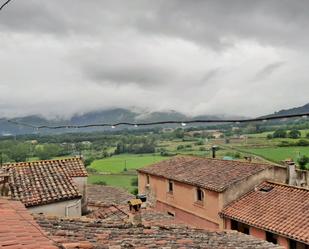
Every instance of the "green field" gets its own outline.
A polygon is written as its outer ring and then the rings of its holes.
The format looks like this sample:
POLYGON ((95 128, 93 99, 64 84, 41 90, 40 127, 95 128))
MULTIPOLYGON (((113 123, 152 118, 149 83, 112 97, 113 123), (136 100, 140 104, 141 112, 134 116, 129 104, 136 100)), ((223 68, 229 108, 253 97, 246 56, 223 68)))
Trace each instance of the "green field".
POLYGON ((124 172, 125 166, 128 170, 132 170, 136 169, 164 160, 168 159, 168 157, 164 157, 157 155, 153 155, 147 154, 143 155, 127 154, 123 154, 119 155, 104 159, 96 160, 88 167, 95 169, 99 172, 118 173, 124 172))
POLYGON ((243 149, 243 150, 247 151, 247 152, 262 156, 263 157, 270 160, 274 161, 279 162, 288 158, 292 158, 296 162, 300 155, 305 155, 309 156, 309 147, 271 147, 269 148, 263 148, 243 149))
POLYGON ((138 176, 130 175, 89 175, 88 179, 88 183, 91 184, 96 183, 94 182, 103 181, 107 183, 105 184, 112 186, 121 187, 129 191, 131 191, 136 187, 131 186, 131 181, 132 179, 137 177, 138 176))

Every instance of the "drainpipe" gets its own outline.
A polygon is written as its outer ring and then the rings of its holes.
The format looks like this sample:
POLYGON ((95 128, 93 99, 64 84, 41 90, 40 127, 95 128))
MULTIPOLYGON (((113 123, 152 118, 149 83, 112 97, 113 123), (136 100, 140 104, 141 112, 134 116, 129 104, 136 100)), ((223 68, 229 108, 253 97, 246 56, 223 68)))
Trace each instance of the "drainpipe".
POLYGON ((77 207, 81 202, 81 200, 79 200, 74 203, 66 206, 65 209, 65 217, 68 217, 69 215, 69 209, 75 207, 77 207))

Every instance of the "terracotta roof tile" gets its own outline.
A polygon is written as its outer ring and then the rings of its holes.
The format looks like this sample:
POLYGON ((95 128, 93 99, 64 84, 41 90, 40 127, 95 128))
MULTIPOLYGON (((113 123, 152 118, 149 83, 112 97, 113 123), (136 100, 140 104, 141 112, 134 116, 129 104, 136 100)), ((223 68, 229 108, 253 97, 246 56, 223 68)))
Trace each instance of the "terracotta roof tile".
POLYGON ((127 202, 131 199, 135 196, 129 193, 124 189, 110 186, 94 185, 87 185, 87 190, 88 202, 91 203, 95 203, 108 205, 115 204, 126 204, 127 206, 127 202))
POLYGON ((217 231, 213 232, 205 230, 190 228, 182 226, 156 226, 134 225, 120 221, 103 220, 80 218, 65 218, 49 217, 40 215, 35 217, 39 224, 50 233, 53 239, 58 241, 60 245, 65 245, 69 248, 84 248, 79 246, 78 243, 84 242, 87 246, 95 248, 147 248, 196 248, 215 249, 213 248, 228 249, 236 248, 243 249, 278 249, 282 247, 256 238, 233 231, 217 231))
POLYGON ((222 192, 230 185, 246 178, 272 166, 273 165, 267 164, 251 163, 247 162, 233 161, 215 159, 196 157, 182 156, 178 156, 171 159, 163 161, 138 170, 140 172, 153 175, 160 176, 173 180, 199 186, 211 190, 222 192))
POLYGON ((309 244, 309 190, 307 189, 269 182, 264 182, 255 189, 225 207, 220 214, 225 217, 231 218, 250 225, 296 240, 309 244))
POLYGON ((44 232, 39 226, 21 202, 5 199, 0 199, 0 248, 11 248, 20 249, 24 248, 35 249, 57 249, 58 247, 54 245, 52 241, 48 238, 44 232))
POLYGON ((28 207, 47 204, 65 200, 73 199, 82 197, 72 179, 73 176, 85 176, 85 169, 81 169, 83 165, 81 159, 73 158, 71 159, 58 160, 38 161, 21 163, 7 164, 5 166, 8 170, 10 176, 9 181, 10 189, 12 197, 21 201, 28 207))

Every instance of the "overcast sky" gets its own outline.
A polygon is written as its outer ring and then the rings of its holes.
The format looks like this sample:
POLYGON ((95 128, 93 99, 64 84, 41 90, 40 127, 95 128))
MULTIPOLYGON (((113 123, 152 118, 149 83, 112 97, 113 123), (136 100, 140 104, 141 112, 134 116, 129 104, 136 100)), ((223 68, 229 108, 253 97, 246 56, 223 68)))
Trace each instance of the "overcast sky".
POLYGON ((147 1, 137 0, 82 0, 13 0, 0 13, 0 114, 11 117, 19 115, 40 114, 54 116, 69 116, 73 114, 117 107, 151 111, 174 110, 192 115, 205 114, 230 114, 253 116, 271 113, 280 109, 303 105, 309 102, 309 0, 268 0, 250 1, 164 0, 147 1))

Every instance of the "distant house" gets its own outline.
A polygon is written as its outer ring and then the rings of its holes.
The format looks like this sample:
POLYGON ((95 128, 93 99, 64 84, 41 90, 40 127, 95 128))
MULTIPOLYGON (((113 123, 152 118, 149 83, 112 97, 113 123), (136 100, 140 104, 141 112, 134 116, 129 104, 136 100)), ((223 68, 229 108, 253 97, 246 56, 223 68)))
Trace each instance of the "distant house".
POLYGON ((139 193, 145 193, 158 210, 166 212, 181 219, 187 223, 202 228, 224 228, 224 219, 219 216, 219 212, 228 204, 241 196, 265 180, 274 178, 274 172, 272 165, 244 162, 213 159, 196 157, 175 157, 169 160, 163 161, 138 170, 139 188, 139 193))
POLYGON ((84 165, 82 159, 78 158, 70 158, 68 159, 39 161, 8 164, 4 165, 4 167, 9 175, 9 185, 11 197, 21 201, 28 209, 31 213, 42 213, 61 216, 81 216, 82 212, 86 210, 87 200, 86 186, 87 182, 87 173, 84 165))
POLYGON ((238 199, 225 207, 220 213, 224 220, 224 228, 236 230, 283 246, 287 249, 309 249, 309 189, 270 182, 264 182, 238 199))

